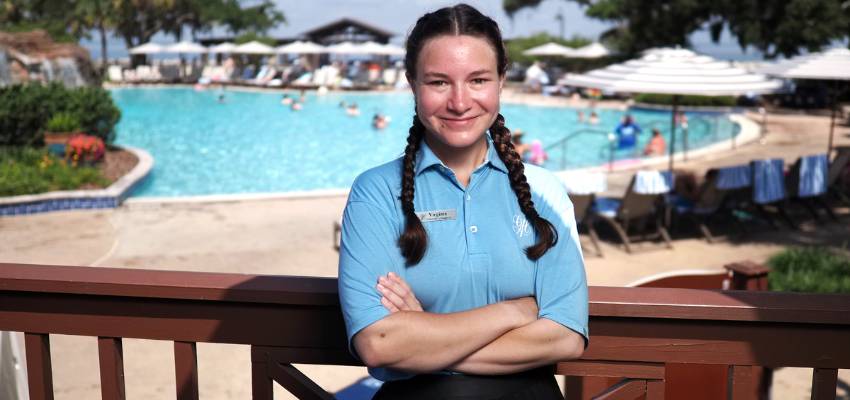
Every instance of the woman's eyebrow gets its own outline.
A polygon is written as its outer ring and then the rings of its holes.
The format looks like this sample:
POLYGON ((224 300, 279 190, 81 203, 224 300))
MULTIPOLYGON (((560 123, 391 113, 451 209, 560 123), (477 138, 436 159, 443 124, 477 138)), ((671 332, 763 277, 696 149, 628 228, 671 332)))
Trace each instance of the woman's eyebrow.
MULTIPOLYGON (((448 79, 449 75, 439 72, 427 72, 423 74, 427 78, 441 78, 448 79)), ((475 76, 482 75, 490 73, 494 73, 494 71, 487 69, 482 69, 471 72, 466 76, 475 76)))

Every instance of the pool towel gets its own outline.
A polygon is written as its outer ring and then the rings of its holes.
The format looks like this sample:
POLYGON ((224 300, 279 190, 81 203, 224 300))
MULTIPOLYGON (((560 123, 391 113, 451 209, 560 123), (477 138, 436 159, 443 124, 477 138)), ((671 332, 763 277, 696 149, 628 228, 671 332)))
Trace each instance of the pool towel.
POLYGON ((583 172, 569 171, 560 173, 559 172, 558 176, 570 194, 584 195, 604 192, 607 188, 607 179, 604 173, 598 172, 583 172))
POLYGON ((721 168, 717 170, 718 172, 716 184, 717 188, 723 190, 732 190, 744 188, 751 186, 751 169, 749 165, 741 165, 729 167, 721 168))
POLYGON ((753 199, 756 203, 761 204, 772 203, 781 200, 785 197, 785 193, 783 169, 784 164, 782 159, 772 159, 768 160, 757 160, 752 162, 753 174, 753 184, 754 186, 753 199))
POLYGON ((668 193, 671 189, 668 179, 658 171, 650 170, 646 170, 644 171, 638 171, 635 176, 634 192, 640 194, 659 194, 668 193))
POLYGON ((812 155, 801 158, 798 192, 799 197, 812 197, 824 194, 827 190, 826 179, 828 164, 826 154, 812 155))

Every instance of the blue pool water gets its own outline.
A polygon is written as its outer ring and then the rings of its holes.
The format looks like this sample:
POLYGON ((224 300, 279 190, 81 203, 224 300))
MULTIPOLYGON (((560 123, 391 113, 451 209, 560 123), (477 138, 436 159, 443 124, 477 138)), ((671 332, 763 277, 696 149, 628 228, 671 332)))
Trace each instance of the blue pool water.
MULTIPOLYGON (((166 197, 223 194, 284 192, 347 188, 358 174, 371 167, 393 159, 402 153, 412 116, 413 102, 410 93, 335 93, 320 97, 309 91, 304 109, 296 112, 280 104, 281 93, 228 90, 224 92, 225 103, 218 103, 219 89, 198 91, 188 88, 121 88, 112 90, 112 95, 122 112, 122 118, 117 127, 117 144, 141 148, 151 153, 156 163, 152 173, 132 195, 139 197, 162 196, 166 197), (387 129, 380 131, 371 129, 371 117, 378 110, 393 120, 387 129), (361 111, 360 117, 348 117, 338 105, 341 101, 358 103, 361 111)), ((561 145, 550 149, 548 168, 561 169, 562 162, 569 168, 601 164, 608 161, 608 143, 605 132, 612 131, 624 112, 613 110, 599 110, 601 122, 594 126, 577 123, 577 110, 569 108, 502 104, 502 112, 511 129, 519 128, 526 132, 525 141, 541 140, 544 145, 551 144, 578 130, 590 131, 570 141, 564 159, 561 145)), ((727 118, 709 118, 690 114, 689 148, 693 149, 728 137, 734 126, 727 118)), ((669 112, 636 111, 631 113, 646 132, 640 137, 639 148, 649 139, 648 129, 656 125, 667 135, 669 128, 669 112)), ((616 158, 633 157, 631 153, 617 153, 616 158)))

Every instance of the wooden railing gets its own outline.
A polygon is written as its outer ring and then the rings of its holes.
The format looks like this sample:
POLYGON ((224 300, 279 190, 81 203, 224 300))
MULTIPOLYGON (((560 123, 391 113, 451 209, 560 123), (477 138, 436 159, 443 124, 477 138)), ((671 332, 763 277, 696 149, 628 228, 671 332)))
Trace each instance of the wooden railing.
MULTIPOLYGON (((348 353, 335 279, 57 266, 0 264, 0 330, 25 332, 30 398, 36 400, 53 398, 49 334, 98 336, 102 398, 124 399, 122 337, 173 341, 177 399, 198 399, 197 342, 250 344, 253 399, 271 399, 274 380, 301 399, 329 399, 333 398, 291 364, 361 365, 348 353)), ((834 399, 837 382, 837 369, 850 367, 850 296, 682 289, 591 287, 590 292, 590 345, 581 360, 557 364, 557 373, 573 377, 594 376, 625 378, 616 385, 596 395, 608 399, 642 398, 662 399, 670 379, 668 365, 711 364, 728 366, 727 398, 740 399, 754 397, 752 374, 754 366, 814 367, 812 399, 834 399)), ((567 381, 568 394, 575 379, 567 381)))

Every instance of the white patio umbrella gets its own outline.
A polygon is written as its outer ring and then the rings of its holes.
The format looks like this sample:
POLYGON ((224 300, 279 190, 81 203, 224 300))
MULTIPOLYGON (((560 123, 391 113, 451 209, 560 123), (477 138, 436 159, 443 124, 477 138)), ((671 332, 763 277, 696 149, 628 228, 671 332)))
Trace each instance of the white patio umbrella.
POLYGON ((642 57, 619 64, 614 64, 582 74, 568 74, 558 83, 573 86, 596 88, 606 91, 626 93, 656 93, 673 95, 673 113, 671 119, 671 136, 669 169, 672 170, 675 144, 675 121, 680 95, 694 95, 715 96, 772 93, 781 87, 781 81, 769 79, 761 74, 750 73, 743 69, 734 67, 728 62, 715 60, 711 57, 697 54, 687 49, 662 48, 647 50, 642 57))
MULTIPOLYGON (((791 79, 830 80, 834 81, 837 85, 839 81, 850 81, 850 50, 843 47, 829 50, 796 57, 771 64, 759 69, 758 72, 774 76, 791 79)), ((828 144, 828 156, 832 154, 837 99, 837 87, 833 94, 830 130, 828 144)))
POLYGON ((604 46, 601 43, 595 42, 574 50, 570 56, 570 57, 575 58, 598 58, 607 56, 612 53, 604 46))
POLYGON ((274 49, 276 53, 281 54, 319 54, 327 52, 325 47, 309 41, 296 41, 294 42, 280 46, 274 49))
POLYGON ((370 41, 354 45, 358 50, 366 54, 381 55, 404 55, 406 51, 402 48, 397 46, 386 44, 381 44, 373 41, 370 41))
POLYGON ((241 54, 272 54, 276 52, 273 47, 267 45, 257 41, 251 41, 238 46, 231 52, 241 54))
POLYGON ((196 54, 205 53, 209 50, 206 47, 197 43, 185 41, 180 42, 169 46, 166 46, 163 52, 185 54, 196 54))
POLYGON ((362 44, 357 44, 347 41, 332 45, 327 47, 328 53, 335 54, 360 55, 372 54, 368 48, 364 48, 362 44))
POLYGON ((237 46, 233 43, 225 42, 209 47, 209 53, 232 53, 237 46))
POLYGON ((154 54, 161 53, 165 50, 163 45, 151 42, 150 42, 131 48, 129 51, 130 54, 154 54))
POLYGON ((403 48, 399 46, 390 44, 385 44, 381 46, 383 46, 385 55, 396 56, 403 56, 406 54, 406 50, 403 48))
POLYGON ((537 46, 530 49, 523 51, 523 55, 532 56, 555 56, 570 57, 575 53, 575 49, 552 42, 537 46))

